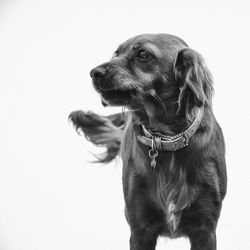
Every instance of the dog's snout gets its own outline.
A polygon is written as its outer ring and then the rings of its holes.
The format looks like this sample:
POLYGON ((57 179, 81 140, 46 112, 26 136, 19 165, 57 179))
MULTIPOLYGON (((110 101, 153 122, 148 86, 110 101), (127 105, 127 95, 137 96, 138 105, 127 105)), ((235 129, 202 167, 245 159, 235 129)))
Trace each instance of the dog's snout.
POLYGON ((100 81, 103 76, 105 75, 106 71, 106 69, 101 67, 96 67, 98 68, 95 68, 90 71, 90 75, 92 79, 96 81, 100 81))

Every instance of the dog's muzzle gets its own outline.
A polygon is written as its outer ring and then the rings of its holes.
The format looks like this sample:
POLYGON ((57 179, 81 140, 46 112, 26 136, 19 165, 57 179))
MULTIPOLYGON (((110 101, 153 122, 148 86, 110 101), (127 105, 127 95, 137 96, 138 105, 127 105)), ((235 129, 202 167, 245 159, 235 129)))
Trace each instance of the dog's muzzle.
POLYGON ((104 90, 104 86, 102 86, 102 83, 106 73, 106 69, 104 67, 100 67, 100 66, 95 68, 90 71, 90 75, 93 81, 93 83, 97 90, 104 90))

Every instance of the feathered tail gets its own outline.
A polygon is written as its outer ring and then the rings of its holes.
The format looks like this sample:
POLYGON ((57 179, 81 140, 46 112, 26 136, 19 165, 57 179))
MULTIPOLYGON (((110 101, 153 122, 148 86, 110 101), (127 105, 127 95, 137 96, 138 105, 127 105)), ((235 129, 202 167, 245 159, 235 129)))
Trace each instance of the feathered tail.
POLYGON ((69 120, 73 122, 74 127, 76 128, 77 132, 82 131, 87 139, 97 146, 103 146, 107 148, 106 152, 103 156, 99 157, 97 162, 107 163, 113 160, 118 154, 120 150, 120 145, 122 132, 125 126, 126 118, 126 114, 122 113, 119 113, 108 116, 101 116, 92 112, 74 111, 69 116, 69 120))

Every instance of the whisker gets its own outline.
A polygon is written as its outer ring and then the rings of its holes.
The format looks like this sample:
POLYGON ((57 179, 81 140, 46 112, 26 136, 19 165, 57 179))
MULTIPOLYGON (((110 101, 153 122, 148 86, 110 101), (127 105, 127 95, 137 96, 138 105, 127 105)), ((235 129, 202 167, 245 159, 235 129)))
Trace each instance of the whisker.
POLYGON ((160 98, 158 94, 154 93, 151 95, 155 98, 156 102, 157 100, 158 102, 162 107, 164 110, 164 112, 167 119, 167 112, 166 107, 164 103, 161 98, 160 98))

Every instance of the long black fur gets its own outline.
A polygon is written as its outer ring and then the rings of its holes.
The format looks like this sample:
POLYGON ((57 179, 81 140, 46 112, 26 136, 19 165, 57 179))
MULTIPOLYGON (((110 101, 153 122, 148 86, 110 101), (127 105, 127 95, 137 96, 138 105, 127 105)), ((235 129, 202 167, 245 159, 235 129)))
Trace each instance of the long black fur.
POLYGON ((78 111, 71 113, 70 118, 77 129, 82 131, 88 140, 99 146, 107 147, 107 153, 101 162, 110 162, 120 153, 123 161, 123 187, 126 206, 126 217, 131 229, 130 250, 154 250, 159 235, 174 238, 184 236, 190 238, 191 250, 216 250, 216 228, 226 190, 227 180, 225 158, 225 146, 222 131, 213 113, 212 106, 213 83, 211 75, 205 64, 201 55, 188 47, 182 39, 174 36, 162 34, 153 35, 148 34, 131 38, 120 46, 112 60, 97 67, 91 71, 94 87, 101 96, 103 103, 118 106, 124 106, 129 110, 126 114, 120 113, 106 117, 95 114, 78 111), (152 171, 150 165, 149 148, 137 141, 137 135, 143 135, 142 124, 152 130, 171 135, 179 133, 188 128, 197 115, 197 111, 201 106, 205 111, 199 128, 191 139, 189 145, 175 152, 159 151, 156 168, 152 171))

